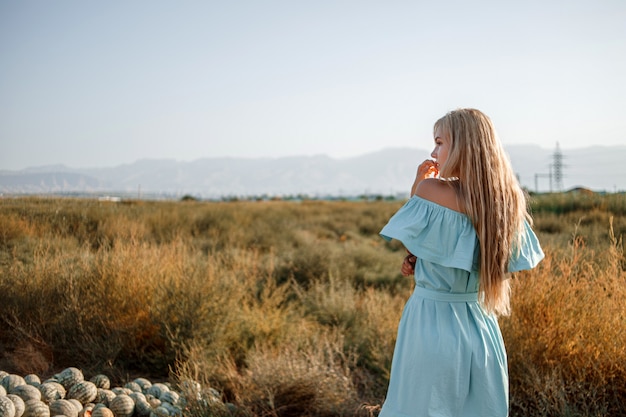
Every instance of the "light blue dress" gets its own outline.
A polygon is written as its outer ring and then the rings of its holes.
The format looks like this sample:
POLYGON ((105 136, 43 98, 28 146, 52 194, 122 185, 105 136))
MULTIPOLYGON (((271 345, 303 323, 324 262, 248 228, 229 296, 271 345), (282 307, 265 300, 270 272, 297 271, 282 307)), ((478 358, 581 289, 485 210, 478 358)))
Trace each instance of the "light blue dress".
MULTIPOLYGON (((478 284, 479 242, 473 225, 466 215, 414 195, 394 215, 380 233, 385 240, 398 239, 417 259, 415 270, 415 289, 405 306, 399 325, 387 395, 379 417, 502 417, 508 415, 508 371, 505 347, 496 317, 485 312, 477 301, 478 284)), ((536 236, 527 223, 524 232, 524 243, 517 254, 509 262, 510 272, 533 268, 544 256, 536 236)))

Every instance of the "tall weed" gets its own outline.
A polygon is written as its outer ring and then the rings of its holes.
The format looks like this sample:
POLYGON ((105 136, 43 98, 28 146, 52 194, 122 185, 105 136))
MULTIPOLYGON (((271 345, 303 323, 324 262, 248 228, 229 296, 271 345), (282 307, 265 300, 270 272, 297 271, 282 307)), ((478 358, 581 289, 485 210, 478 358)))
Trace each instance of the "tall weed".
POLYGON ((586 246, 583 238, 575 232, 568 248, 547 248, 546 257, 536 270, 519 274, 513 285, 513 315, 502 322, 504 337, 508 347, 511 379, 512 414, 537 416, 600 415, 619 415, 626 401, 626 310, 623 301, 626 296, 626 275, 623 269, 623 251, 620 241, 613 236, 609 249, 598 252, 586 246))
MULTIPOLYGON (((190 380, 203 382, 220 401, 191 404, 190 415, 290 416, 372 415, 385 396, 397 326, 404 303, 412 289, 412 279, 400 276, 399 269, 404 253, 400 244, 385 242, 376 234, 403 202, 369 201, 160 202, 128 201, 116 203, 77 199, 5 198, 0 203, 0 370, 47 375, 68 366, 78 366, 88 373, 105 372, 120 381, 132 374, 171 380, 184 388, 190 380)), ((511 365, 511 416, 575 416, 619 415, 626 400, 624 283, 626 262, 621 238, 626 231, 626 196, 597 196, 550 195, 533 197, 532 208, 546 258, 535 270, 517 274, 513 282, 512 316, 500 319, 511 365)))

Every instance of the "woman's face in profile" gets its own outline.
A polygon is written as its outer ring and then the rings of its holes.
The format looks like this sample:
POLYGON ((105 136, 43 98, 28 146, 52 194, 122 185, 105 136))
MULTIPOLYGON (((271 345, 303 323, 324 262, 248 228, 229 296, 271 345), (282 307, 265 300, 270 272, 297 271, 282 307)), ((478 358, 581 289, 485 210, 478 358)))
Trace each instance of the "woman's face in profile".
POLYGON ((440 172, 443 165, 444 165, 447 159, 450 147, 450 139, 448 134, 440 127, 436 127, 434 134, 434 138, 435 146, 432 152, 431 151, 431 156, 437 163, 440 172))

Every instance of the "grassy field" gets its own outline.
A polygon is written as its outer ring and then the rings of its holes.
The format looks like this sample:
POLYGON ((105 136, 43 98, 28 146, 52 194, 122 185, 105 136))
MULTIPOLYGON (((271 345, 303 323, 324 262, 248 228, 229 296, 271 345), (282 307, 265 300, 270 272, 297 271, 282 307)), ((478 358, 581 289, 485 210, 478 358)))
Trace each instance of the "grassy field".
MULTIPOLYGON (((102 372, 121 382, 139 376, 176 382, 191 378, 220 391, 224 400, 236 404, 240 416, 370 416, 384 399, 398 321, 414 282, 398 273, 404 252, 398 242, 386 243, 376 234, 404 201, 244 201, 222 202, 176 201, 131 201, 113 202, 68 198, 1 198, 0 207, 0 370, 24 374, 50 375, 66 366, 78 366, 88 375, 102 372)), ((626 399, 626 261, 621 237, 626 234, 626 195, 551 194, 531 196, 531 209, 546 258, 537 269, 513 276, 512 316, 500 320, 509 357, 512 416, 621 416, 626 399)), ((200 402, 189 410, 190 415, 220 415, 220 411, 200 402)))

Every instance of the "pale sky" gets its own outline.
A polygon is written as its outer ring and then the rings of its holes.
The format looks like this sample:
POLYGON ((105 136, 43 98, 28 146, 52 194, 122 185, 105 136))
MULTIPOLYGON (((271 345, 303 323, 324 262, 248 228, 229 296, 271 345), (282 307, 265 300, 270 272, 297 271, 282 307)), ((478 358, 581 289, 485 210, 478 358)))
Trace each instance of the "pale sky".
POLYGON ((626 145, 626 0, 436 1, 301 0, 213 1, 114 0, 100 1, 66 0, 0 0, 0 170, 55 164, 78 168, 115 166, 145 158, 190 161, 205 157, 274 157, 324 154, 335 157, 350 157, 390 147, 431 148, 433 121, 456 107, 477 107, 491 116, 505 145, 535 144, 551 150, 558 140, 562 149, 600 145, 626 145))

